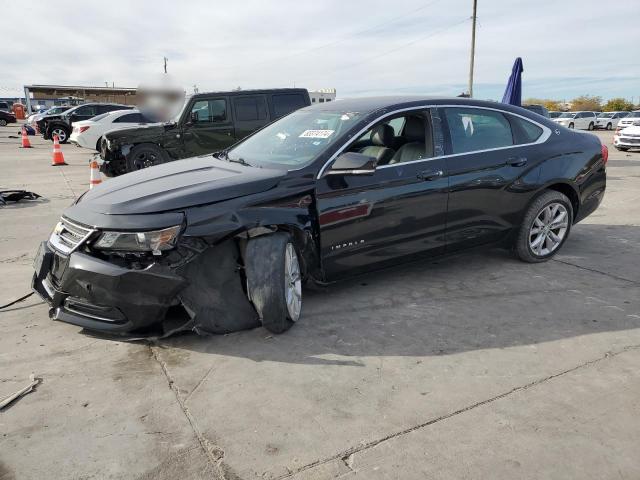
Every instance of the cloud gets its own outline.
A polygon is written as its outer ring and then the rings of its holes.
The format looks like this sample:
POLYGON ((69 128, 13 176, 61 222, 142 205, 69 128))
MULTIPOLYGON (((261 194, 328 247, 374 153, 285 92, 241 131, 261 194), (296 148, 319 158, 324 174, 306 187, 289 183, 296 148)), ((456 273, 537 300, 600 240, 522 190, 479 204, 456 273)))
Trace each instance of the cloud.
MULTIPOLYGON (((28 22, 4 22, 5 39, 21 39, 0 43, 3 73, 0 83, 0 97, 11 88, 20 93, 24 84, 39 83, 70 84, 134 86, 161 76, 163 55, 169 58, 169 72, 189 90, 195 83, 201 91, 261 87, 300 86, 311 88, 336 87, 340 96, 393 93, 456 94, 466 88, 469 58, 471 0, 329 1, 320 2, 239 0, 235 2, 136 0, 78 4, 67 0, 43 1, 3 3, 3 18, 28 18, 28 22)), ((475 92, 479 98, 500 98, 515 56, 524 58, 524 96, 566 98, 585 93, 608 97, 637 95, 640 65, 629 46, 638 43, 637 19, 640 15, 640 3, 636 0, 617 0, 615 9, 599 0, 479 0, 475 92)))

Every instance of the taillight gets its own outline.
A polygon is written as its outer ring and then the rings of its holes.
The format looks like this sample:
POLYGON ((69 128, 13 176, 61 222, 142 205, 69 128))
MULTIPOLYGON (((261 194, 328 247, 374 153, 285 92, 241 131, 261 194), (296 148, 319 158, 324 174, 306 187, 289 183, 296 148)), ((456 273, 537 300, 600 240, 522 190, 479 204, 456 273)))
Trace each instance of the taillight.
POLYGON ((90 128, 89 126, 81 126, 79 129, 79 133, 83 133, 84 132, 90 128))
POLYGON ((606 145, 602 144, 601 147, 602 156, 603 160, 603 162, 606 166, 606 164, 608 160, 608 153, 609 155, 608 149, 606 145))

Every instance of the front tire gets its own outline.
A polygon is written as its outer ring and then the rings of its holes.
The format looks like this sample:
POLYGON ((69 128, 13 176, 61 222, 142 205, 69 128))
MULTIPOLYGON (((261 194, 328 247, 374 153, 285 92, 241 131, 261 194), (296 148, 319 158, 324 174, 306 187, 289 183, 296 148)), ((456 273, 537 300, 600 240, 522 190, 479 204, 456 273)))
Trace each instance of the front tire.
POLYGON ((302 306, 302 281, 300 265, 298 254, 290 236, 286 233, 279 232, 261 236, 248 240, 245 256, 245 266, 248 294, 265 328, 274 333, 282 333, 289 329, 300 317, 302 306))
POLYGON ((568 127, 570 129, 574 129, 574 123, 570 123, 568 127))
POLYGON ((130 172, 139 170, 164 163, 168 161, 168 156, 165 151, 156 145, 148 143, 149 144, 140 144, 131 149, 126 158, 127 172, 130 172))
POLYGON ((3 127, 7 125, 7 121, 4 119, 0 119, 0 126, 4 126, 3 127))
POLYGON ((69 137, 69 133, 65 128, 61 127, 53 127, 49 130, 49 134, 48 137, 53 141, 54 136, 58 135, 58 140, 60 144, 68 143, 67 142, 69 137))
POLYGON ((515 247, 516 254, 522 261, 530 263, 537 263, 546 261, 556 255, 568 237, 570 232, 574 214, 571 202, 565 195, 557 191, 549 190, 540 195, 530 206, 525 215, 516 240, 515 247))
POLYGON ((606 130, 610 130, 608 131, 612 130, 612 123, 608 123, 606 127, 606 130))
POLYGON ((590 131, 594 130, 594 123, 592 122, 590 122, 588 126, 588 130, 590 131))

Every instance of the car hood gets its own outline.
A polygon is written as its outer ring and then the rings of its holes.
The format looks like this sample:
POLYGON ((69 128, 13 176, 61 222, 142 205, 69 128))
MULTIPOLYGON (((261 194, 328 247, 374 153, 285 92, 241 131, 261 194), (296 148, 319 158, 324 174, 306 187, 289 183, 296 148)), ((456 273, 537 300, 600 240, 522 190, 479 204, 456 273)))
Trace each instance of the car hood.
POLYGON ((140 139, 146 139, 160 137, 163 135, 166 129, 174 126, 174 124, 154 123, 142 126, 126 128, 108 132, 105 137, 108 141, 117 142, 127 141, 127 139, 135 139, 136 141, 140 141, 140 139))
POLYGON ((171 162, 113 178, 87 192, 76 205, 70 209, 69 213, 74 219, 72 210, 89 210, 95 213, 110 215, 133 215, 166 212, 228 200, 234 198, 263 192, 276 186, 286 172, 279 170, 255 168, 216 159, 209 155, 171 162))

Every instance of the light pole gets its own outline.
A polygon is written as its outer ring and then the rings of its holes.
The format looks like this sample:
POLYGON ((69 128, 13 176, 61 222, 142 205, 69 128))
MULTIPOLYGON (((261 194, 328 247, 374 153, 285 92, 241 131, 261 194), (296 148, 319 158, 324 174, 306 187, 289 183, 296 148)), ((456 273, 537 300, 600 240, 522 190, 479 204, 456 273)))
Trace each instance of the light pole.
POLYGON ((473 0, 472 30, 470 59, 469 78, 468 92, 470 97, 473 97, 473 84, 474 68, 475 46, 476 27, 477 9, 477 0, 473 0))

